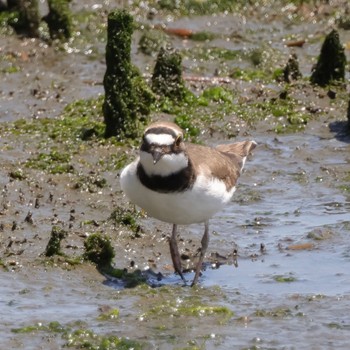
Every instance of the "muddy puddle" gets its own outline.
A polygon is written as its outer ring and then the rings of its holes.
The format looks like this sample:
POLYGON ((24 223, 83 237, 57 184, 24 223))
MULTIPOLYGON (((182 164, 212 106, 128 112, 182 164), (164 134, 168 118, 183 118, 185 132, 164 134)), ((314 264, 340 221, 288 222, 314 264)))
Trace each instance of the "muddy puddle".
MULTIPOLYGON (((0 349, 236 349, 348 349, 350 336, 350 187, 350 137, 346 132, 346 99, 328 99, 326 90, 305 88, 305 82, 300 90, 290 92, 299 99, 298 108, 320 108, 324 113, 310 120, 303 131, 277 134, 269 118, 252 124, 234 119, 236 139, 255 139, 259 145, 247 164, 232 202, 210 221, 211 238, 204 271, 196 288, 184 286, 179 277, 173 274, 167 240, 171 227, 150 218, 139 218, 142 231, 139 238, 131 237, 126 229, 117 228, 106 219, 116 205, 127 205, 118 185, 118 170, 99 167, 116 149, 111 146, 88 146, 79 154, 78 173, 53 175, 41 170, 26 170, 24 180, 8 175, 23 166, 25 160, 36 154, 35 146, 45 142, 36 135, 32 143, 29 136, 4 133, 0 139, 1 159, 0 182, 1 188, 0 349), (116 253, 115 263, 117 267, 149 269, 164 276, 160 281, 155 273, 148 276, 153 287, 143 284, 134 288, 124 288, 122 284, 100 274, 91 263, 71 265, 62 260, 42 257, 53 224, 62 224, 69 232, 64 248, 72 257, 82 255, 84 238, 92 231, 103 232, 111 236, 116 253), (107 187, 76 190, 77 179, 99 175, 106 179, 107 187), (33 213, 34 225, 23 221, 29 211, 33 213), (36 198, 40 203, 36 209, 36 198)), ((278 65, 292 52, 284 42, 302 38, 308 40, 304 48, 295 48, 303 75, 308 75, 318 53, 324 36, 342 13, 341 2, 336 2, 337 12, 333 13, 328 5, 319 6, 316 12, 306 6, 301 9, 306 21, 292 22, 297 10, 281 5, 280 12, 271 7, 244 11, 235 15, 227 14, 190 18, 159 14, 148 20, 141 7, 134 10, 137 20, 149 24, 165 23, 169 27, 214 33, 214 39, 196 43, 187 38, 169 37, 174 46, 182 50, 185 76, 227 77, 233 68, 255 70, 250 60, 245 59, 252 49, 263 49, 264 55, 270 55, 270 48, 279 52, 267 58, 278 65), (221 49, 244 51, 244 55, 224 60, 219 54, 221 49)), ((39 42, 16 38, 14 33, 1 35, 1 122, 5 124, 23 118, 57 117, 69 102, 103 93, 101 83, 104 72, 104 39, 73 50, 56 50, 39 42), (8 74, 6 66, 11 63, 20 67, 19 72, 8 74), (47 73, 50 62, 59 62, 47 73)), ((239 104, 257 98, 257 90, 274 99, 284 87, 274 81, 251 80, 231 80, 239 104)), ((180 227, 179 247, 184 254, 194 255, 199 246, 203 225, 180 227)), ((133 59, 147 76, 152 69, 155 57, 141 55, 136 43, 142 33, 140 29, 134 34, 133 59)), ((105 20, 105 11, 113 7, 109 1, 98 6, 86 2, 74 5, 74 10, 90 10, 105 20)), ((204 129, 203 141, 213 145, 228 141, 227 135, 219 131, 212 137, 204 129)), ((349 46, 349 30, 340 30, 340 39, 349 46)), ((197 83, 189 82, 194 89, 205 88, 197 83)), ((185 275, 191 281, 193 272, 185 275)), ((349 82, 349 68, 345 77, 349 82)))

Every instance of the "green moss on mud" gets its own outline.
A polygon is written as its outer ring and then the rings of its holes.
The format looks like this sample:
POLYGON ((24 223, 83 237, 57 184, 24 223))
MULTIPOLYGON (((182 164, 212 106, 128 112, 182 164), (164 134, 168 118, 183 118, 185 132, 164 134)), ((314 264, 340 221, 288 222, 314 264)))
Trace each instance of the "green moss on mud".
POLYGON ((70 348, 80 349, 95 350, 100 350, 102 349, 107 350, 111 349, 120 350, 132 349, 137 350, 141 350, 143 347, 142 343, 124 338, 120 338, 116 336, 112 335, 103 335, 97 334, 91 330, 87 329, 79 329, 72 332, 70 332, 64 335, 64 338, 66 341, 65 347, 70 348))
POLYGON ((84 255, 85 259, 86 259, 94 263, 99 267, 103 266, 107 266, 111 265, 113 260, 115 256, 114 248, 112 246, 110 239, 105 235, 96 233, 90 235, 84 242, 85 251, 84 255))
POLYGON ((158 54, 152 77, 152 89, 154 92, 162 97, 167 97, 171 99, 171 100, 182 101, 186 99, 186 95, 190 93, 185 86, 185 84, 182 75, 182 56, 178 51, 171 48, 167 48, 161 47, 161 48, 158 54))
POLYGON ((97 174, 90 174, 86 176, 80 175, 73 186, 73 188, 82 191, 87 191, 90 193, 95 193, 104 188, 107 186, 107 180, 101 176, 97 174))
POLYGON ((219 0, 209 0, 199 1, 195 0, 179 1, 165 0, 161 0, 157 2, 158 9, 177 13, 179 15, 207 15, 215 13, 226 12, 224 11, 231 12, 235 11, 246 2, 241 1, 219 0))
MULTIPOLYGON (((74 329, 70 326, 62 326, 58 321, 54 321, 46 324, 39 323, 18 328, 13 328, 11 331, 16 334, 31 333, 35 333, 39 332, 45 334, 50 337, 52 337, 56 334, 60 334, 64 343, 62 348, 75 349, 100 350, 126 350, 128 349, 141 350, 144 344, 136 341, 108 334, 98 334, 89 329, 82 328, 74 329)), ((112 318, 102 319, 99 322, 107 321, 112 318)), ((112 313, 117 313, 115 309, 112 313)))
POLYGON ((25 180, 27 178, 27 174, 24 172, 22 168, 20 168, 10 171, 9 176, 12 180, 16 180, 21 181, 25 180))
POLYGON ((159 52, 160 48, 165 46, 169 43, 166 36, 162 31, 158 30, 145 30, 142 35, 139 41, 139 49, 143 54, 152 56, 156 56, 159 52))
POLYGON ((195 59, 199 61, 211 61, 215 60, 222 61, 230 61, 238 59, 243 57, 243 54, 241 50, 231 50, 223 48, 215 47, 200 46, 193 48, 189 49, 185 49, 182 53, 184 57, 185 57, 189 60, 195 59))
POLYGON ((141 215, 139 211, 138 211, 133 207, 134 208, 129 207, 131 208, 119 207, 119 206, 115 209, 114 209, 109 218, 109 220, 114 222, 115 225, 121 225, 129 228, 136 235, 140 233, 141 229, 140 225, 138 224, 138 220, 141 215))
POLYGON ((280 318, 284 318, 289 317, 293 315, 291 310, 288 308, 283 307, 279 307, 279 308, 270 309, 270 310, 263 309, 259 309, 255 311, 254 316, 259 317, 263 317, 280 318))
POLYGON ((113 260, 115 256, 115 252, 109 237, 103 234, 97 233, 92 234, 85 240, 84 245, 85 249, 84 258, 96 264, 97 268, 101 273, 110 277, 120 279, 123 283, 126 288, 133 288, 138 285, 146 282, 146 278, 142 274, 140 270, 137 270, 133 272, 129 272, 125 269, 121 269, 115 268, 112 264, 113 260))
POLYGON ((243 104, 239 102, 240 98, 235 92, 227 87, 216 86, 205 89, 198 97, 194 96, 181 103, 175 103, 170 100, 163 100, 158 106, 159 111, 173 114, 176 122, 179 126, 185 130, 187 139, 193 142, 199 142, 202 129, 207 132, 211 129, 220 131, 230 137, 230 129, 225 126, 227 122, 234 120, 238 122, 244 122, 250 126, 255 126, 257 123, 265 120, 271 127, 271 131, 278 133, 285 133, 302 131, 313 116, 304 108, 300 101, 291 97, 281 98, 261 99, 257 101, 254 99, 243 104))
POLYGON ((311 75, 310 80, 312 84, 316 84, 321 86, 325 86, 333 82, 338 81, 344 81, 345 77, 346 56, 344 50, 344 48, 340 41, 339 37, 339 33, 333 29, 326 37, 322 46, 319 58, 316 65, 313 70, 311 75))
POLYGON ((276 275, 274 276, 273 277, 274 281, 278 282, 279 283, 289 283, 297 281, 297 278, 292 275, 276 275))
POLYGON ((59 143, 65 143, 69 142, 71 144, 94 137, 98 138, 102 137, 104 127, 102 117, 102 111, 103 95, 95 99, 78 100, 66 105, 60 117, 56 118, 19 119, 12 123, 3 124, 1 128, 8 133, 16 135, 27 135, 44 138, 46 137, 59 143), (91 137, 85 137, 88 133, 91 137))
POLYGON ((216 291, 216 296, 213 295, 214 291, 210 289, 204 292, 203 291, 199 292, 192 289, 189 294, 183 292, 172 287, 168 287, 164 286, 155 290, 151 290, 152 298, 148 297, 149 300, 145 300, 145 308, 144 312, 140 317, 143 319, 158 319, 162 322, 162 320, 171 318, 188 319, 194 319, 203 317, 212 319, 221 324, 225 323, 235 314, 232 310, 226 306, 213 304, 220 295, 220 291, 216 291), (209 304, 208 300, 211 300, 209 304))
MULTIPOLYGON (((103 147, 107 145, 115 148, 107 158, 101 155, 98 159, 98 164, 101 171, 118 169, 122 167, 129 161, 129 157, 119 143, 113 138, 106 140, 104 137, 104 126, 102 114, 102 110, 103 96, 95 99, 79 100, 73 102, 65 107, 61 115, 56 118, 20 119, 10 123, 1 123, 0 128, 2 135, 20 136, 20 142, 29 143, 31 147, 35 147, 35 149, 23 165, 28 168, 40 170, 52 174, 74 173, 76 165, 78 168, 82 160, 79 154, 84 153, 89 149, 103 147)), ((105 186, 96 179, 89 179, 93 188, 105 186)), ((123 140, 128 144, 137 144, 140 140, 123 140)), ((15 172, 11 175, 16 176, 15 172)))
POLYGON ((177 305, 176 302, 169 301, 159 305, 155 306, 147 311, 143 316, 147 318, 176 317, 214 317, 218 319, 220 323, 224 323, 235 314, 228 308, 223 306, 214 306, 203 304, 200 305, 195 303, 192 303, 186 300, 185 302, 180 305, 177 305))
POLYGON ((48 25, 51 39, 56 39, 65 40, 69 39, 72 35, 73 29, 73 25, 72 14, 69 7, 70 0, 48 0, 49 11, 48 15, 44 18, 48 25))
POLYGON ((63 255, 61 248, 61 241, 67 236, 67 232, 60 227, 56 226, 53 226, 51 232, 50 238, 45 250, 45 256, 50 257, 56 255, 63 255))
POLYGON ((211 87, 203 91, 198 97, 192 94, 188 95, 182 102, 176 102, 169 99, 162 99, 157 106, 157 111, 174 114, 174 120, 186 133, 185 137, 192 142, 199 142, 199 137, 201 133, 201 130, 208 130, 212 123, 219 123, 229 114, 233 113, 235 108, 233 103, 234 97, 233 92, 223 87, 211 87))
POLYGON ((5 271, 9 271, 7 264, 0 258, 0 267, 5 271))
POLYGON ((108 14, 108 20, 106 54, 106 70, 103 81, 105 92, 105 96, 103 106, 103 112, 105 124, 105 131, 104 136, 107 138, 114 136, 120 139, 126 137, 131 138, 135 138, 139 136, 140 124, 145 123, 150 112, 149 107, 153 100, 153 94, 144 82, 140 72, 131 62, 131 39, 133 31, 133 17, 124 10, 116 10, 108 14))
POLYGON ((13 328, 11 331, 14 333, 31 333, 39 331, 43 331, 53 333, 62 333, 66 332, 66 328, 56 321, 53 321, 46 325, 39 323, 18 328, 13 328))
POLYGON ((51 149, 50 153, 40 153, 34 158, 30 159, 25 163, 26 167, 45 171, 52 174, 57 174, 70 173, 74 172, 74 167, 70 163, 72 155, 68 153, 62 153, 57 149, 51 149))
MULTIPOLYGON (((305 126, 311 117, 311 115, 301 110, 299 106, 297 101, 291 98, 286 99, 272 99, 266 102, 262 102, 254 103, 251 105, 246 106, 248 113, 253 113, 257 121, 258 120, 263 120, 264 118, 273 117, 276 119, 270 121, 275 122, 274 132, 278 133, 295 132, 304 130, 305 126)), ((254 122, 254 119, 249 121, 254 122)))
POLYGON ((51 127, 49 134, 50 138, 63 142, 68 140, 77 139, 86 140, 94 137, 98 138, 102 138, 104 130, 104 126, 102 116, 103 95, 96 98, 76 100, 65 107, 61 116, 50 123, 51 119, 46 121, 51 127))
POLYGON ((98 316, 98 320, 102 321, 113 320, 118 319, 119 317, 120 312, 119 309, 113 309, 102 313, 98 316))

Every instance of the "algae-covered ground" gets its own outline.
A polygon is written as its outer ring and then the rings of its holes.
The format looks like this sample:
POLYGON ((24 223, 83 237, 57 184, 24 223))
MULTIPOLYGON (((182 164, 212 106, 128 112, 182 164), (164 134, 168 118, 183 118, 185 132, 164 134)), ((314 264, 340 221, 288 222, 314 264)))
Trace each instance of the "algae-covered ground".
MULTIPOLYGON (((350 213, 350 140, 347 116, 349 97, 349 63, 346 67, 345 80, 325 87, 310 85, 311 68, 315 65, 325 36, 334 28, 338 30, 348 62, 350 58, 349 6, 346 1, 260 1, 253 3, 226 1, 161 1, 100 2, 71 1, 74 31, 68 42, 51 41, 44 23, 40 28, 41 38, 31 39, 17 35, 6 23, 6 15, 0 12, 0 162, 0 336, 2 349, 347 349, 350 335, 350 213), (116 8, 126 8, 134 17, 135 29, 132 42, 132 60, 149 82, 160 46, 170 44, 181 53, 184 81, 189 91, 182 102, 158 98, 152 107, 150 120, 173 120, 185 129, 188 140, 211 145, 246 139, 255 139, 259 145, 248 161, 232 202, 211 220, 211 240, 199 284, 194 288, 187 287, 173 272, 168 246, 170 226, 148 217, 130 204, 120 191, 118 177, 122 167, 136 156, 139 140, 103 138, 104 127, 102 114, 107 14, 116 8), (292 54, 296 54, 302 78, 284 82, 283 70, 292 54)), ((196 260, 203 230, 202 224, 180 228, 179 244, 188 280, 194 277, 191 268, 196 260)), ((45 2, 40 4, 42 15, 47 11, 45 2)))

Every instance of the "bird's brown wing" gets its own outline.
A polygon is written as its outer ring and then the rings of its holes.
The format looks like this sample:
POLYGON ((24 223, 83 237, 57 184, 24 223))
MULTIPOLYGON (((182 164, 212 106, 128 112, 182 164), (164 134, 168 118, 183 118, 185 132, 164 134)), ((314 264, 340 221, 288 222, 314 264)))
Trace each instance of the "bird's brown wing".
POLYGON ((189 144, 191 145, 187 145, 187 151, 190 159, 193 165, 193 169, 195 170, 196 176, 203 175, 209 178, 215 178, 224 182, 228 191, 235 185, 240 173, 242 166, 242 157, 224 152, 215 148, 207 147, 199 145, 189 144))

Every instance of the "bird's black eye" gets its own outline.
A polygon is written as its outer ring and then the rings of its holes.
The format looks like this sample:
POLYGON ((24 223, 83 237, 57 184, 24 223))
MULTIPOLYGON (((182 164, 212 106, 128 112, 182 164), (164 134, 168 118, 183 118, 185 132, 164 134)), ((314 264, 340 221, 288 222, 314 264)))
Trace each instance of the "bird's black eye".
POLYGON ((177 135, 175 142, 176 146, 179 146, 181 144, 182 140, 182 135, 177 135))

